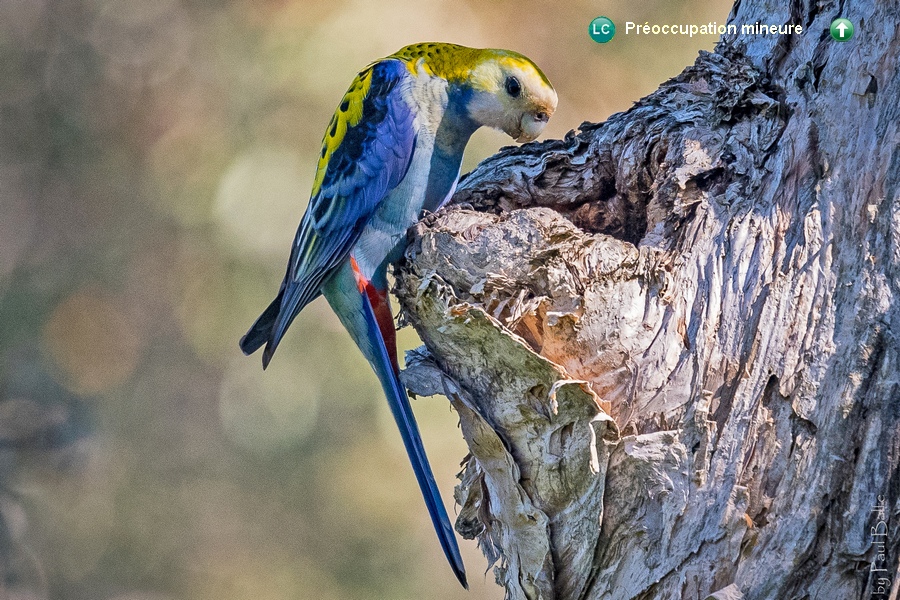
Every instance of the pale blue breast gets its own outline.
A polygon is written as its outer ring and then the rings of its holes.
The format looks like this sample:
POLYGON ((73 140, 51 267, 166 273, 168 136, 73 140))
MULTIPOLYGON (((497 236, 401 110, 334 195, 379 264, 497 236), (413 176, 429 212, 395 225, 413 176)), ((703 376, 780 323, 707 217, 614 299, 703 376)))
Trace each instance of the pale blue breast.
POLYGON ((466 144, 478 125, 467 116, 464 109, 467 92, 464 88, 448 86, 445 81, 434 78, 427 80, 418 78, 407 92, 407 99, 416 106, 418 134, 412 161, 405 177, 390 193, 370 220, 352 251, 364 276, 381 279, 388 264, 399 259, 405 247, 407 230, 421 217, 423 209, 433 212, 448 200, 458 181, 461 162, 466 144))

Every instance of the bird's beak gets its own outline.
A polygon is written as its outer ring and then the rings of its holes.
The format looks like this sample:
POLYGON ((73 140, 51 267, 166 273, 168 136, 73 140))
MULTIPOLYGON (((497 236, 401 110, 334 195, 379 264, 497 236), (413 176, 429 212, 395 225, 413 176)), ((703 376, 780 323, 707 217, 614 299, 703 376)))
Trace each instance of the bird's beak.
POLYGON ((516 139, 517 142, 522 143, 532 141, 538 137, 545 127, 549 119, 549 114, 546 112, 539 112, 535 113, 527 112, 522 115, 519 123, 520 129, 520 134, 516 139))

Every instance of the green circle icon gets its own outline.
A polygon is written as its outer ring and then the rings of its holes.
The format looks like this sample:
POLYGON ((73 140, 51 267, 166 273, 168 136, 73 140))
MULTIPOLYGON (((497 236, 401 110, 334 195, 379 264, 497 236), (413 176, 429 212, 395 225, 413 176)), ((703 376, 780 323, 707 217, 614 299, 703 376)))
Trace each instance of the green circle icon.
POLYGON ((611 40, 615 34, 615 25, 612 20, 604 16, 600 16, 592 20, 589 25, 589 35, 591 39, 598 43, 605 43, 611 40))
POLYGON ((850 40, 854 34, 854 27, 851 21, 845 18, 838 18, 833 21, 830 27, 830 32, 833 39, 840 42, 845 42, 850 40))

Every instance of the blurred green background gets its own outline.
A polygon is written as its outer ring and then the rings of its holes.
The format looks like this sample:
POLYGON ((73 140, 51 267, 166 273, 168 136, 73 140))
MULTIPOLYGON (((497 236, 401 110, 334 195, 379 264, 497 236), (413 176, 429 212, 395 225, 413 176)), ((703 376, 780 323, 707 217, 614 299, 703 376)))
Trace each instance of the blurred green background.
MULTIPOLYGON (((436 40, 514 49, 534 58, 555 85, 561 101, 544 137, 559 137, 585 120, 598 121, 628 107, 715 44, 714 38, 625 38, 624 21, 725 22, 730 1, 573 2, 442 0, 368 2, 361 0, 0 0, 0 599, 141 600, 502 598, 474 542, 462 542, 472 591, 458 587, 442 555, 397 433, 374 376, 323 301, 316 301, 297 320, 265 375, 258 356, 243 358, 236 342, 276 292, 297 223, 305 207, 321 135, 336 104, 358 68, 411 42, 436 40), (588 22, 603 13, 619 24, 617 39, 603 47, 588 39, 588 22)), ((435 397, 414 402, 443 497, 449 500, 465 447, 447 402, 435 397)), ((465 170, 510 141, 497 132, 481 131, 470 144, 465 170)), ((401 347, 416 346, 415 333, 403 330, 401 347)))

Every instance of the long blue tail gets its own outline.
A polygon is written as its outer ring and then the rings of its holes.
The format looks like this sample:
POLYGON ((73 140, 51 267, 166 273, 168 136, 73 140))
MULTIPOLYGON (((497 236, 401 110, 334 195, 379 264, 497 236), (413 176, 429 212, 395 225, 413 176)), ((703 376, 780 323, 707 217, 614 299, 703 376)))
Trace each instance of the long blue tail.
POLYGON ((375 356, 374 366, 399 429, 435 529, 446 557, 457 578, 464 588, 468 589, 464 566, 456 539, 427 458, 417 423, 406 392, 393 367, 393 361, 389 355, 371 302, 366 293, 362 291, 361 295, 368 336, 372 343, 375 356))

